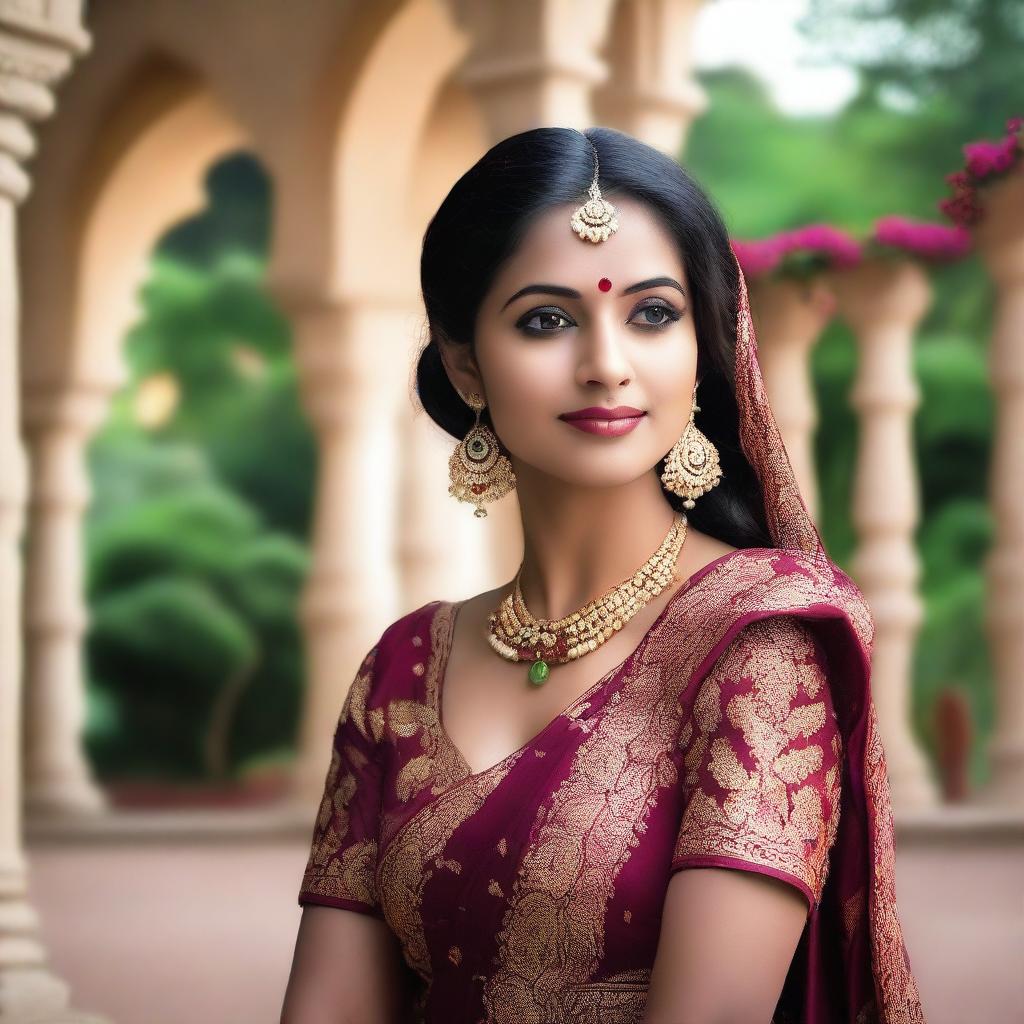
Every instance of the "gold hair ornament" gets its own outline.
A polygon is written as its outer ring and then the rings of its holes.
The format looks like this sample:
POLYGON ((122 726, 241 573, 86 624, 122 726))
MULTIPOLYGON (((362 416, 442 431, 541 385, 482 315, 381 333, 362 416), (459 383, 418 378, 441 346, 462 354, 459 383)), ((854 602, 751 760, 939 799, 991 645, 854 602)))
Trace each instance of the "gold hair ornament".
POLYGON ((594 243, 606 241, 619 227, 617 209, 602 197, 598 182, 599 166, 597 151, 592 142, 587 138, 594 154, 594 177, 588 189, 589 199, 574 211, 570 219, 571 228, 581 239, 594 243))

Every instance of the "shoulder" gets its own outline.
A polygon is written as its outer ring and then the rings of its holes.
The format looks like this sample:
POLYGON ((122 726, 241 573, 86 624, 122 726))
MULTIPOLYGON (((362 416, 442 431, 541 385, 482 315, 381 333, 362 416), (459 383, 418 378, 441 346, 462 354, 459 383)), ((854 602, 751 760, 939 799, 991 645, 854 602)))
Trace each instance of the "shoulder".
POLYGON ((832 699, 828 653, 813 623, 794 615, 782 614, 756 619, 738 630, 701 680, 691 710, 697 731, 719 735, 723 729, 743 735, 749 744, 777 746, 827 730, 835 731, 835 705, 832 699))
POLYGON ((752 547, 737 549, 718 563, 714 583, 730 618, 776 616, 790 614, 812 624, 827 620, 844 620, 861 645, 870 651, 874 635, 874 624, 867 601, 853 580, 835 563, 822 553, 808 553, 793 549, 752 547))
POLYGON ((382 631, 369 653, 378 679, 397 664, 408 661, 412 664, 425 657, 437 642, 437 631, 443 624, 446 614, 451 612, 456 602, 439 599, 434 599, 411 609, 389 623, 382 631))

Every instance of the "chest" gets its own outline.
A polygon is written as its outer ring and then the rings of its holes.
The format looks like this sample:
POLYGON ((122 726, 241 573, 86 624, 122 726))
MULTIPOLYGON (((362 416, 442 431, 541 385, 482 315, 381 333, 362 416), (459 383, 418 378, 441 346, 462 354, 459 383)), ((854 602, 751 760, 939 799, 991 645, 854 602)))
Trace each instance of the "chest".
POLYGON ((552 665, 549 677, 541 686, 528 682, 529 662, 508 662, 496 655, 481 637, 468 632, 460 636, 456 630, 442 676, 439 697, 440 720, 447 737, 474 773, 482 772, 540 736, 560 714, 582 702, 586 695, 622 664, 636 642, 628 635, 620 634, 583 658, 563 665, 552 665))

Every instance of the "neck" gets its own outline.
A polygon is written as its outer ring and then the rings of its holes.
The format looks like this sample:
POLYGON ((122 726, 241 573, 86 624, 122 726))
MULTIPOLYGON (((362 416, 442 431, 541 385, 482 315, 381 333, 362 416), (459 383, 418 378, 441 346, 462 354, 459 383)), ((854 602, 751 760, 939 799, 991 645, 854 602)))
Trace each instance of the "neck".
POLYGON ((583 488, 567 486, 563 480, 555 481, 530 467, 516 465, 517 489, 524 536, 524 554, 519 586, 530 612, 537 618, 557 619, 571 613, 631 576, 660 546, 671 527, 675 513, 664 494, 655 470, 625 485, 605 488, 583 488))

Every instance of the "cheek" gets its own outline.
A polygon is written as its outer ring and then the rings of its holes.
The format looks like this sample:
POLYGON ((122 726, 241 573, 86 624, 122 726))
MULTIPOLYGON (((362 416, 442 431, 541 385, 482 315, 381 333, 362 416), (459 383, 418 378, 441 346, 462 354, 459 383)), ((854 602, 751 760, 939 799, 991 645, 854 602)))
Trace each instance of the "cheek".
POLYGON ((531 423, 543 422, 543 418, 523 415, 531 410, 557 416, 573 390, 573 370, 570 347, 547 343, 541 338, 534 347, 520 339, 494 338, 480 345, 477 356, 482 375, 487 382, 488 398, 495 424, 504 424, 508 430, 527 431, 531 423))

